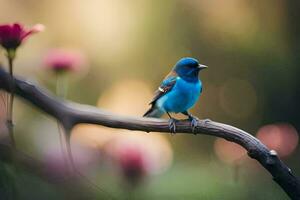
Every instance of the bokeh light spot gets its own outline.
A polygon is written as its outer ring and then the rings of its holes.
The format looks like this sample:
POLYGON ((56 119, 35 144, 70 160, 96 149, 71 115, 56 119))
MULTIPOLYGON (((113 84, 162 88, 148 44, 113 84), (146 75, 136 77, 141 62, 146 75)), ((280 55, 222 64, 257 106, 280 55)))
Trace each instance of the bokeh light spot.
POLYGON ((214 146, 214 150, 218 158, 222 161, 229 164, 232 164, 238 161, 242 158, 243 158, 247 151, 240 146, 239 145, 232 142, 226 141, 226 140, 221 138, 217 138, 215 141, 214 146))
POLYGON ((285 157, 291 154, 296 148, 297 147, 299 138, 297 130, 291 125, 286 123, 282 123, 278 124, 274 124, 266 125, 260 128, 257 133, 257 138, 263 143, 270 149, 276 151, 280 157, 285 157))

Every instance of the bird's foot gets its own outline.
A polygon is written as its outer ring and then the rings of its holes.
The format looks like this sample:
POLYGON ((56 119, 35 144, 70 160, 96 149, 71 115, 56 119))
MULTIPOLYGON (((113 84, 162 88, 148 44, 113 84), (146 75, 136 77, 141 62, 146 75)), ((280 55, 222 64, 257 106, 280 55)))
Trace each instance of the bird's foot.
POLYGON ((201 120, 198 118, 194 116, 190 116, 189 119, 191 122, 192 131, 195 135, 196 134, 195 131, 195 130, 198 125, 201 126, 205 126, 207 122, 208 122, 212 121, 209 119, 205 119, 201 120))
POLYGON ((169 121, 169 129, 172 135, 176 133, 176 122, 179 121, 173 118, 170 118, 169 121))
POLYGON ((191 123, 192 131, 195 135, 195 129, 200 121, 199 118, 198 118, 194 116, 190 116, 189 119, 191 123))

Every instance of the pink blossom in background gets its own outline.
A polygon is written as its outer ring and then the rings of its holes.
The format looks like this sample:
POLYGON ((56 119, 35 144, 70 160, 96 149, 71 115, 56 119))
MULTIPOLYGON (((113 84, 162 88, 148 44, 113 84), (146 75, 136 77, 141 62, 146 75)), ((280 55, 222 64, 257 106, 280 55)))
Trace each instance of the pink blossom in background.
POLYGON ((86 61, 84 56, 80 51, 63 49, 53 49, 48 52, 45 57, 44 62, 45 66, 49 69, 54 71, 57 72, 79 71, 83 65, 84 66, 86 63, 86 61))
POLYGON ((170 167, 172 160, 172 150, 169 144, 165 138, 161 136, 153 137, 142 135, 127 135, 119 136, 113 139, 104 146, 104 150, 107 156, 113 160, 119 168, 121 174, 126 181, 133 186, 139 183, 150 175, 153 175, 161 173, 170 167))
POLYGON ((31 29, 27 29, 23 27, 24 26, 18 23, 14 23, 16 24, 8 24, 0 25, 0 44, 7 50, 14 50, 19 47, 26 38, 35 33, 36 33, 40 32, 44 30, 44 25, 40 24, 34 25, 31 29))
POLYGON ((134 147, 127 146, 129 147, 124 147, 119 153, 118 159, 122 172, 126 179, 127 179, 134 183, 138 181, 145 176, 147 172, 146 169, 146 159, 145 155, 141 150, 134 147))
POLYGON ((130 140, 123 140, 123 138, 116 138, 109 143, 106 147, 107 155, 114 160, 118 166, 122 175, 127 182, 133 185, 137 184, 147 176, 150 172, 150 167, 152 160, 151 156, 147 152, 142 146, 137 144, 134 140, 128 139, 130 140))

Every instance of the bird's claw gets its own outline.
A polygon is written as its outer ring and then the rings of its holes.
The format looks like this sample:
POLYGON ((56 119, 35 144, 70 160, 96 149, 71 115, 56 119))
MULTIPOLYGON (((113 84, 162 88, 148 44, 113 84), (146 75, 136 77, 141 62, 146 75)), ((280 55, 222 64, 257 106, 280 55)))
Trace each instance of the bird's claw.
POLYGON ((191 122, 192 131, 195 135, 196 134, 195 131, 195 130, 198 125, 203 126, 205 126, 207 122, 208 122, 212 121, 209 119, 205 119, 201 120, 198 118, 193 116, 189 118, 191 122))
POLYGON ((170 118, 169 121, 169 129, 172 135, 176 133, 176 122, 179 121, 173 118, 170 118))
POLYGON ((198 125, 198 124, 200 120, 196 117, 193 116, 188 119, 191 121, 192 132, 195 134, 195 130, 198 125))

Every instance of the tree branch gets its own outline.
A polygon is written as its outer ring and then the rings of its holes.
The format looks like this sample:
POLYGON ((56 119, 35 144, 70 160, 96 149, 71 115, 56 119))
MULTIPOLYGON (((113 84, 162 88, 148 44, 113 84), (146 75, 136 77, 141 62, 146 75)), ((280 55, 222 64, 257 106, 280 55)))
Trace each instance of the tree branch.
MULTIPOLYGON (((119 128, 131 130, 135 130, 149 132, 162 132, 169 133, 168 121, 162 119, 142 118, 138 118, 115 115, 106 111, 90 106, 69 102, 55 97, 45 90, 31 83, 25 81, 19 78, 15 78, 15 93, 31 104, 60 121, 67 130, 71 130, 76 125, 82 123, 96 124, 113 128, 119 128)), ((199 123, 195 129, 194 134, 205 134, 223 138, 227 140, 238 144, 245 148, 251 158, 255 159, 272 175, 274 180, 287 194, 292 199, 300 199, 300 182, 298 178, 293 175, 291 171, 278 157, 275 151, 271 151, 255 137, 244 131, 229 125, 211 121, 207 121, 204 123, 199 123)), ((0 89, 10 92, 10 88, 11 79, 8 73, 1 68, 0 69, 0 89)), ((190 124, 188 121, 181 121, 176 124, 176 132, 193 134, 190 124)))

